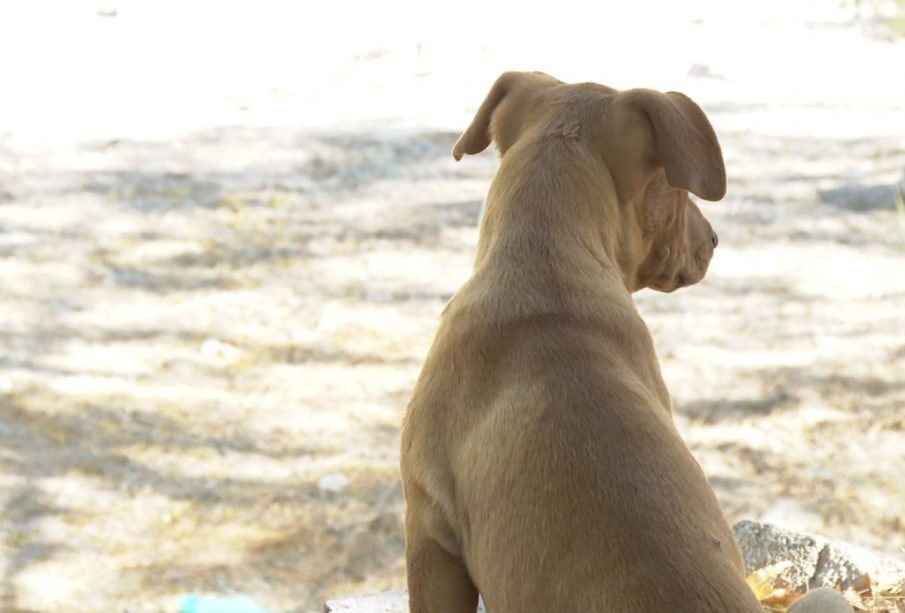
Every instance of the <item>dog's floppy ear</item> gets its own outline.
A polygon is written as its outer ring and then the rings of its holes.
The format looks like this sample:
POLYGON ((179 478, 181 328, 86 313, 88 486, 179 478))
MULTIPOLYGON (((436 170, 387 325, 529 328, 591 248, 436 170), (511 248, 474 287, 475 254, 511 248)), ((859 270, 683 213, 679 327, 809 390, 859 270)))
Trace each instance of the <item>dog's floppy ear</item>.
POLYGON ((652 135, 652 157, 655 164, 664 168, 668 182, 672 187, 689 191, 706 200, 714 201, 722 199, 726 191, 726 175, 721 149, 715 133, 703 110, 693 101, 683 94, 676 92, 662 93, 651 90, 637 89, 624 92, 624 100, 647 117, 652 135))
POLYGON ((505 153, 519 138, 526 122, 526 118, 536 106, 538 99, 536 95, 541 89, 562 83, 558 79, 541 72, 505 72, 497 79, 478 110, 471 124, 460 137, 453 148, 453 156, 458 162, 464 154, 476 154, 486 149, 494 140, 501 155, 505 153))
POLYGON ((456 161, 460 160, 464 154, 472 155, 482 152, 490 145, 492 138, 490 131, 490 123, 493 112, 509 91, 518 74, 514 72, 506 72, 499 77, 493 85, 469 126, 456 142, 453 149, 453 156, 456 161))

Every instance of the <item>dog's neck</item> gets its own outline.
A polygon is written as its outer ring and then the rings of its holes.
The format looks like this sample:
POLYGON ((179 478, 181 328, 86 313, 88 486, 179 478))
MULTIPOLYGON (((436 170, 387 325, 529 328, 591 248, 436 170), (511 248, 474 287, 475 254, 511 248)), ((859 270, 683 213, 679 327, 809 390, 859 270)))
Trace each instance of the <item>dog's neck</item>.
POLYGON ((586 300, 589 295, 605 291, 612 299, 618 296, 631 302, 632 278, 625 273, 633 246, 622 245, 627 233, 619 231, 625 223, 612 177, 599 161, 574 143, 563 142, 560 147, 551 147, 549 142, 542 146, 526 145, 523 151, 514 146, 503 159, 488 196, 481 228, 475 266, 476 275, 488 267, 517 286, 520 293, 545 293, 546 297, 560 306, 568 306, 570 299, 586 300))
POLYGON ((446 306, 443 323, 467 338, 483 338, 480 330, 499 329, 519 321, 581 321, 611 338, 611 347, 625 351, 621 359, 655 390, 667 411, 671 403, 654 357, 653 340, 636 307, 619 258, 625 258, 626 246, 619 243, 622 228, 635 220, 625 220, 611 177, 591 155, 582 156, 583 151, 553 152, 548 161, 539 155, 509 155, 518 152, 514 147, 504 158, 488 195, 473 276, 446 306))

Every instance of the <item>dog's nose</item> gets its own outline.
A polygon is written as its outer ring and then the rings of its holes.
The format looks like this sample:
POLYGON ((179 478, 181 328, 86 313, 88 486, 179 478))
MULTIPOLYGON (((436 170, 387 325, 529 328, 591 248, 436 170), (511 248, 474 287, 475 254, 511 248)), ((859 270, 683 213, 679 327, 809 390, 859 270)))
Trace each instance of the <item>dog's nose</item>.
POLYGON ((714 232, 712 232, 711 241, 714 248, 716 248, 719 242, 718 235, 714 232))

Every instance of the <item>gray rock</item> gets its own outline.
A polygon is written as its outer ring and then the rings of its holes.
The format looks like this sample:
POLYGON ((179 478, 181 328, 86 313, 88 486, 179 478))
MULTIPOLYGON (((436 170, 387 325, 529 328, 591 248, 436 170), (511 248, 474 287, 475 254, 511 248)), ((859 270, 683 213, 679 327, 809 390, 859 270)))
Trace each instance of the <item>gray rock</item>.
POLYGON ((830 189, 818 190, 818 194, 821 200, 835 207, 858 212, 864 212, 880 210, 886 210, 891 211, 895 210, 896 186, 891 184, 881 185, 868 185, 852 184, 830 189))
POLYGON ((795 602, 787 613, 853 613, 853 608, 849 602, 838 592, 830 588, 819 588, 810 592, 804 597, 795 602))
POLYGON ((855 587, 866 576, 900 577, 905 582, 905 561, 879 556, 865 549, 812 534, 790 531, 774 525, 746 520, 735 523, 733 530, 743 554, 748 572, 753 572, 768 565, 784 561, 792 562, 792 566, 780 575, 780 579, 791 589, 801 592, 822 587, 855 587))
POLYGON ((822 537, 785 530, 774 525, 745 520, 740 520, 732 529, 743 554, 747 571, 750 573, 772 564, 784 561, 791 562, 793 566, 782 573, 781 578, 791 588, 797 591, 803 591, 809 584, 811 578, 815 575, 820 554, 827 542, 822 537))

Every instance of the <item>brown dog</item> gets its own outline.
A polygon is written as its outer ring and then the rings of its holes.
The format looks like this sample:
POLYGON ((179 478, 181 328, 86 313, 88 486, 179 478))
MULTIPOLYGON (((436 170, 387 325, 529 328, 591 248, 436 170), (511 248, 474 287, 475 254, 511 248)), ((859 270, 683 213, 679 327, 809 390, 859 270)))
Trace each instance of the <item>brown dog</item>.
POLYGON ((402 434, 402 473, 407 503, 406 556, 412 613, 474 613, 480 591, 490 613, 616 612, 733 613, 762 611, 745 582, 742 558, 709 482, 674 428, 669 395, 661 376, 651 336, 637 311, 630 293, 646 286, 667 292, 702 280, 718 239, 687 193, 716 201, 725 194, 726 180, 721 151, 713 129, 700 108, 683 94, 636 90, 621 92, 594 83, 567 85, 543 73, 505 73, 497 81, 453 151, 455 158, 480 152, 494 141, 502 159, 488 196, 473 276, 449 302, 409 406, 402 434))

